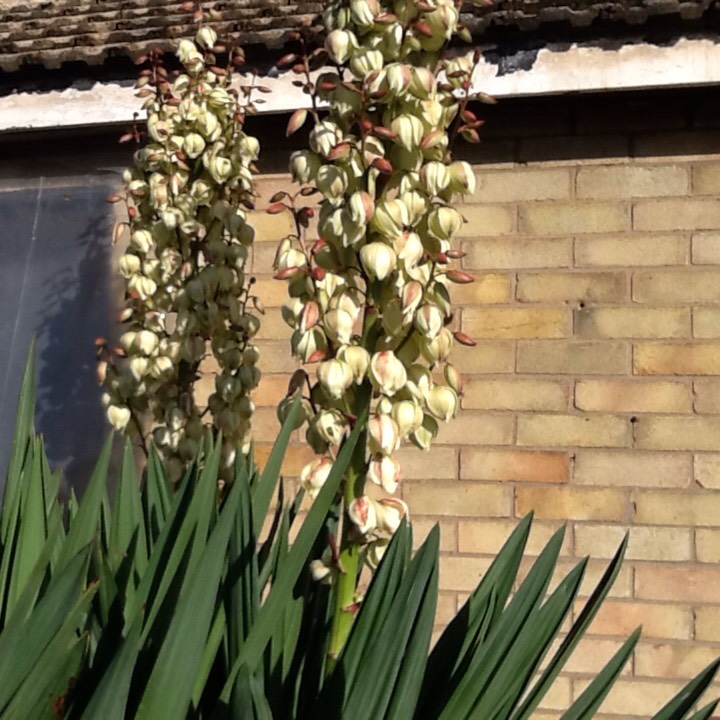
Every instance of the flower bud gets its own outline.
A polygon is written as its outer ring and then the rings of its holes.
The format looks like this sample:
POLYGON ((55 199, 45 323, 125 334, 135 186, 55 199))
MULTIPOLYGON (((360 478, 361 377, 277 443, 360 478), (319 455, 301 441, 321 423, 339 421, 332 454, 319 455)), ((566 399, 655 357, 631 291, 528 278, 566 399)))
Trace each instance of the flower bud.
POLYGON ((392 121, 391 128, 396 134, 398 143, 408 151, 415 150, 419 145, 423 136, 423 126, 421 121, 413 115, 405 114, 401 114, 392 121))
POLYGON ((454 366, 450 364, 446 364, 444 368, 444 377, 450 388, 456 392, 459 392, 460 381, 460 377, 457 371, 454 366))
POLYGON ((394 420, 388 414, 375 414, 368 419, 368 447, 372 453, 377 454, 390 455, 398 449, 400 438, 398 427, 394 420))
MULTIPOLYGON (((279 404, 277 410, 277 418, 281 425, 283 425, 287 419, 295 401, 295 397, 289 396, 282 399, 279 404)), ((304 424, 308 417, 308 408, 305 402, 302 401, 295 418, 293 426, 293 430, 297 430, 304 424)))
POLYGON ((303 184, 313 181, 316 177, 319 169, 322 163, 318 155, 313 152, 306 150, 293 152, 290 159, 290 168, 294 181, 303 184))
POLYGON ((417 308, 422 300, 423 294, 423 286, 415 280, 410 280, 404 287, 401 294, 402 310, 403 315, 407 322, 413 317, 417 308))
POLYGON ((113 428, 118 431, 123 431, 128 424, 131 418, 131 413, 129 408, 115 405, 109 405, 107 412, 107 416, 110 423, 113 428))
POLYGON ((396 492, 399 482, 402 478, 400 464, 393 456, 377 455, 370 460, 367 475, 367 479, 377 485, 381 486, 385 492, 392 494, 396 492))
POLYGON ((375 353, 372 357, 370 365, 370 377, 372 384, 384 394, 392 397, 397 391, 404 387, 407 381, 407 373, 405 367, 392 351, 386 350, 375 353))
POLYGON ((312 499, 315 499, 327 480, 332 469, 333 463, 329 457, 325 456, 312 461, 303 467, 300 474, 300 480, 306 491, 312 499))
POLYGON ((407 504, 403 501, 397 498, 383 498, 375 503, 375 507, 377 519, 377 529, 381 532, 391 536, 396 532, 400 525, 403 518, 409 517, 409 510, 407 504))
POLYGON ((405 400, 394 404, 392 410, 392 416, 396 423, 402 437, 406 437, 416 430, 423 423, 423 414, 422 410, 418 404, 411 400, 405 400))
POLYGON ((364 269, 370 278, 382 281, 395 270, 397 262, 397 257, 393 249, 384 243, 380 242, 372 242, 362 247, 360 251, 360 259, 364 269))
POLYGON ((370 356, 367 350, 361 346, 345 345, 338 351, 337 355, 338 359, 344 361, 351 369, 355 383, 359 385, 362 383, 368 370, 370 360, 370 356))
POLYGON ((331 60, 340 65, 345 63, 351 56, 358 44, 355 36, 352 32, 345 30, 335 29, 326 36, 325 47, 329 55, 331 60))
POLYGON ((371 499, 365 495, 355 499, 349 503, 347 510, 348 516, 358 529, 361 534, 365 535, 373 531, 377 526, 377 519, 375 507, 371 499))
POLYGON ((334 359, 320 363, 317 370, 317 376, 320 383, 323 388, 330 397, 334 399, 340 399, 344 394, 353 382, 353 374, 350 366, 341 360, 334 359))
POLYGON ((456 392, 452 389, 448 387, 440 385, 436 385, 428 392, 426 400, 428 410, 436 417, 447 422, 456 414, 458 407, 458 397, 456 392))

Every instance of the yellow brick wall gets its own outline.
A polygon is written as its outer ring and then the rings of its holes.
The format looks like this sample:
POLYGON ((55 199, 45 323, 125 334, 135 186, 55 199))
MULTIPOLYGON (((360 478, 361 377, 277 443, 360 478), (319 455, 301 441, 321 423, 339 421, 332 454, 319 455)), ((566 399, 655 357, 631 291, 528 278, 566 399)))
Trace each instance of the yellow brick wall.
MULTIPOLYGON (((662 132, 498 139, 467 156, 479 162, 477 191, 461 208, 468 221, 462 234, 465 268, 478 276, 475 284, 458 288, 454 296, 459 327, 478 341, 476 348, 456 348, 454 359, 464 378, 461 418, 443 430, 429 455, 413 449, 401 451, 406 477, 401 489, 421 537, 437 521, 442 527, 441 593, 437 623, 448 621, 522 515, 533 509, 536 519, 528 555, 536 555, 553 530, 567 523, 560 569, 567 571, 579 557, 592 555, 584 592, 596 581, 628 527, 631 531, 627 559, 609 600, 538 718, 552 718, 574 698, 638 623, 644 625, 644 636, 631 663, 598 717, 617 718, 645 717, 720 652, 720 395, 720 132, 662 132)), ((275 242, 290 228, 285 217, 258 214, 254 265, 259 293, 268 310, 261 336, 264 376, 257 396, 256 430, 261 458, 276 432, 275 407, 287 384, 289 332, 277 314, 285 296, 284 284, 269 279, 275 242)), ((288 457, 287 471, 294 474, 311 455, 298 440, 288 457)), ((270 175, 261 181, 265 201, 286 179, 270 175)))

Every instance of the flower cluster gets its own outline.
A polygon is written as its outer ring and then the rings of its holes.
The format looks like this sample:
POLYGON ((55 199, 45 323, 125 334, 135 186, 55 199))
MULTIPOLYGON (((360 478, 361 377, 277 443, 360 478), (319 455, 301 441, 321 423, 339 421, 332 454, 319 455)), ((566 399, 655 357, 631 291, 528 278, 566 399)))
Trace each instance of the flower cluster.
MULTIPOLYGON (((292 351, 304 363, 316 363, 316 378, 306 403, 307 441, 321 457, 302 469, 302 482, 312 496, 317 493, 331 470, 335 450, 365 406, 369 407, 365 480, 395 494, 402 472, 395 453, 405 440, 427 451, 442 422, 450 420, 458 410, 459 375, 448 361, 454 339, 473 345, 470 339, 449 329, 452 319, 449 284, 472 282, 473 278, 450 264, 463 256, 451 243, 465 221, 451 202, 455 193, 472 194, 476 180, 469 164, 450 160, 451 139, 458 133, 474 141, 480 122, 467 108, 473 61, 465 57, 446 61, 441 51, 458 27, 459 11, 453 0, 354 0, 333 2, 325 13, 327 57, 338 66, 338 72, 321 75, 314 88, 315 93, 330 109, 324 117, 314 108, 308 149, 292 154, 291 171, 296 182, 313 186, 322 194, 318 218, 318 240, 307 239, 302 221, 297 223, 297 233, 281 241, 275 260, 276 277, 287 281, 290 298, 283 309, 285 319, 293 329, 292 351)), ((394 497, 378 501, 357 493, 346 509, 371 559, 377 557, 408 508, 394 497)), ((289 208, 298 222, 309 209, 296 206, 297 196, 270 208, 271 213, 289 208)), ((293 132, 305 117, 296 113, 288 129, 293 132)), ((296 72, 302 72, 303 66, 291 57, 296 72)))
MULTIPOLYGON (((254 161, 258 158, 259 142, 242 131, 250 93, 244 90, 245 102, 231 85, 233 65, 243 60, 238 51, 227 52, 210 26, 201 26, 194 41, 181 40, 177 53, 183 70, 172 77, 162 64, 159 53, 151 54, 138 83, 147 113, 147 142, 134 155, 134 165, 123 174, 125 193, 110 200, 127 202, 128 222, 122 224, 129 237, 127 250, 118 263, 126 286, 126 306, 119 319, 126 325, 118 348, 111 349, 100 340, 98 373, 105 389, 104 401, 110 423, 118 430, 140 434, 144 445, 144 431, 151 428, 154 441, 170 462, 171 472, 178 477, 183 464, 194 456, 208 422, 224 436, 227 463, 231 463, 235 447, 247 442, 253 405, 249 393, 259 384, 258 351, 251 341, 259 328, 259 318, 250 311, 256 302, 251 295, 252 279, 246 276, 246 264, 254 234, 245 210, 252 207, 254 161), (202 361, 211 356, 217 363, 215 391, 208 399, 209 421, 196 403, 194 387, 202 361), (216 65, 218 52, 229 57, 226 67, 216 65)), ((140 138, 137 130, 123 139, 140 138)))

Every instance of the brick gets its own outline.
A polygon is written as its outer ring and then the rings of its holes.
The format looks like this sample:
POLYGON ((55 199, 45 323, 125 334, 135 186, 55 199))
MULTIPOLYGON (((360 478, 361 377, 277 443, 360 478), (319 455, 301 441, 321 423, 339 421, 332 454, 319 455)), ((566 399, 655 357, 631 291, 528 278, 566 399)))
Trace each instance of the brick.
POLYGON ((720 270, 688 269, 639 270, 634 274, 632 283, 633 291, 633 298, 636 302, 665 304, 672 303, 694 303, 715 302, 720 300, 720 270))
MULTIPOLYGON (((692 530, 685 528, 663 527, 642 527, 634 526, 629 531, 629 541, 626 554, 627 560, 682 561, 689 561, 692 556, 692 530)), ((577 556, 590 555, 597 558, 613 558, 626 531, 623 527, 607 525, 576 524, 574 530, 574 545, 577 556)))
POLYGON ((291 356, 288 342, 274 341, 258 341, 257 346, 260 353, 260 359, 258 364, 263 374, 284 373, 293 372, 298 366, 298 361, 291 356))
POLYGON ((569 467, 568 453, 554 452, 511 450, 494 450, 473 447, 463 449, 461 453, 460 474, 461 479, 554 483, 566 483, 568 479, 569 467))
MULTIPOLYGON (((607 713, 607 715, 598 714, 594 716, 597 720, 614 718, 613 720, 640 718, 650 718, 682 688, 683 682, 661 682, 645 679, 621 678, 615 683, 600 707, 600 713, 607 713)), ((589 680, 573 680, 573 696, 576 700, 589 683, 589 680)))
POLYGON ((695 165, 692 172, 692 188, 694 194, 705 195, 716 195, 720 194, 720 163, 716 162, 712 162, 695 165))
POLYGON ((506 206, 498 205, 491 206, 487 205, 464 205, 459 208, 466 222, 457 234, 458 238, 482 236, 492 236, 512 233, 514 227, 514 209, 506 206))
MULTIPOLYGON (((458 548, 460 553, 488 554, 496 556, 519 523, 514 519, 483 519, 481 520, 461 520, 458 524, 458 548)), ((531 556, 538 556, 558 529, 560 523, 550 523, 534 522, 528 540, 525 550, 525 554, 531 556)), ((560 554, 570 555, 572 544, 572 533, 566 532, 560 554)))
POLYGON ((634 374, 641 375, 720 375, 720 343, 703 342, 685 343, 640 343, 635 344, 634 353, 634 374))
POLYGON ((279 311, 273 309, 260 317, 260 329, 255 337, 259 340, 283 340, 286 344, 288 355, 290 352, 290 340, 293 330, 283 319, 279 311))
POLYGON ((559 338, 568 336, 570 326, 570 312, 561 308, 520 308, 516 307, 500 308, 483 308, 476 307, 464 309, 462 315, 462 330, 474 338, 559 338))
POLYGON ((630 210, 622 204, 611 204, 600 202, 567 203, 557 202, 547 202, 530 205, 521 206, 519 213, 519 229, 521 233, 541 235, 572 235, 590 233, 607 233, 620 231, 630 228, 630 210))
POLYGON ((553 303, 585 301, 589 302, 606 303, 623 301, 627 295, 627 280, 624 273, 597 272, 593 273, 545 273, 522 273, 518 275, 516 295, 519 302, 542 302, 553 303))
POLYGON ((688 413, 692 411, 692 395, 690 385, 681 382, 665 381, 613 380, 588 380, 577 381, 575 388, 575 407, 584 411, 618 412, 688 413))
POLYGON ((258 387, 253 393, 252 397, 254 404, 258 407, 276 407, 280 401, 286 396, 290 375, 286 374, 264 374, 258 387))
POLYGON ((720 530, 714 529, 698 529, 696 532, 695 545, 698 562, 720 564, 720 530))
POLYGON ((458 524, 453 518, 449 518, 440 520, 413 516, 412 520, 413 536, 413 541, 417 548, 422 544, 433 527, 438 524, 440 528, 440 548, 441 552, 457 552, 458 548, 458 524))
POLYGON ((643 452, 636 450, 626 451, 580 450, 575 453, 573 469, 573 484, 580 485, 679 488, 687 487, 692 479, 692 457, 688 454, 660 452, 643 452))
POLYGON ((717 649, 708 647, 697 647, 664 643, 647 643, 641 642, 635 652, 635 675, 651 677, 688 679, 692 677, 717 658, 717 649))
POLYGON ((513 379, 473 379, 466 381, 463 387, 462 406, 466 408, 494 410, 516 410, 547 411, 567 409, 569 401, 569 385, 562 381, 511 378, 513 379))
MULTIPOLYGON (((317 456, 308 445, 298 445, 290 444, 284 456, 282 467, 282 473, 287 476, 293 477, 297 477, 304 466, 317 456)), ((272 442, 259 442, 254 445, 254 456, 257 463, 260 468, 264 468, 273 446, 272 442)))
POLYGON ((267 274, 273 272, 273 264, 277 250, 277 243, 273 242, 258 242, 253 244, 252 255, 252 271, 257 274, 267 274))
POLYGON ((720 449, 720 417, 664 417, 640 416, 634 426, 635 441, 634 446, 639 448, 669 450, 699 450, 714 451, 720 449))
POLYGON ((572 241, 567 238, 554 239, 520 238, 493 238, 491 239, 477 239, 465 242, 462 249, 468 254, 464 259, 464 266, 470 269, 506 269, 570 267, 572 263, 572 241))
POLYGON ((720 604, 713 607, 699 607, 695 609, 695 641, 701 641, 720 642, 720 604))
POLYGON ((681 235, 672 235, 654 234, 650 235, 634 234, 624 234, 617 236, 597 237, 589 236, 575 238, 575 265, 581 267, 597 266, 604 267, 658 266, 684 264, 687 256, 688 239, 681 235))
POLYGON ((649 166, 619 165, 610 167, 596 167, 580 168, 576 180, 576 192, 578 198, 596 199, 609 198, 658 197, 685 195, 689 190, 689 173, 687 167, 677 166, 649 166))
POLYGON ((401 464, 403 476, 406 480, 454 480, 458 475, 458 453, 455 449, 435 446, 428 452, 422 451, 415 447, 405 446, 396 453, 396 457, 401 464))
POLYGON ((688 308, 665 308, 623 307, 621 308, 586 308, 576 311, 575 316, 576 335, 581 338, 591 339, 610 338, 685 338, 690 336, 690 312, 688 308))
POLYGON ((463 412, 461 418, 449 423, 441 423, 439 433, 435 441, 438 445, 447 444, 457 444, 462 445, 475 444, 503 445, 512 443, 513 429, 513 417, 478 413, 474 412, 463 412))
POLYGON ((511 506, 511 490, 499 484, 437 481, 425 481, 407 482, 403 484, 403 498, 417 515, 444 516, 503 517, 509 513, 511 506))
POLYGON ((707 339, 720 338, 720 308, 714 307, 696 307, 692 309, 692 324, 694 337, 707 339))
POLYGON ((453 305, 459 306, 470 305, 507 303, 511 297, 512 281, 510 275, 495 273, 488 273, 475 276, 475 282, 463 285, 453 285, 450 290, 453 305))
MULTIPOLYGON (((564 677, 558 677, 553 682, 540 704, 538 707, 548 711, 553 710, 564 711, 571 706, 571 694, 572 689, 570 678, 564 677)), ((533 711, 533 720, 542 720, 544 714, 539 710, 533 711)), ((545 715, 546 720, 550 720, 551 716, 555 720, 559 720, 559 716, 556 712, 554 715, 545 715)))
POLYGON ((258 441, 272 441, 276 438, 280 428, 280 423, 277 417, 275 408, 268 407, 264 408, 257 407, 252 415, 252 423, 253 437, 258 441))
POLYGON ((568 342, 559 340, 519 341, 517 353, 517 371, 523 373, 568 374, 589 375, 613 375, 626 374, 630 371, 631 361, 630 346, 623 342, 568 342))
POLYGON ((669 198, 662 200, 654 200, 636 201, 633 208, 633 229, 642 231, 669 230, 709 230, 716 229, 720 224, 720 200, 712 199, 669 198))
POLYGON ((621 447, 629 445, 629 421, 625 418, 609 415, 582 415, 534 414, 518 416, 517 445, 544 446, 611 447, 621 447))
POLYGON ((258 278, 256 282, 253 286, 253 294, 258 297, 266 308, 279 308, 285 303, 288 297, 287 283, 270 278, 258 278))
MULTIPOLYGON (((597 675, 623 644, 623 640, 584 637, 571 655, 564 670, 569 673, 597 675)), ((628 676, 631 671, 631 665, 627 664, 621 672, 621 676, 628 676)))
MULTIPOLYGON (((676 639, 690 639, 693 631, 693 617, 690 608, 674 605, 624 601, 608 599, 604 602, 588 630, 589 635, 610 635, 628 637, 638 626, 643 625, 643 638, 676 639)), ((575 619, 583 607, 582 603, 576 603, 575 619)))
POLYGON ((439 578, 439 584, 440 590, 449 590, 469 592, 475 589, 481 578, 490 566, 492 559, 487 557, 481 557, 450 555, 441 555, 439 578))
MULTIPOLYGON (((586 571, 578 593, 580 599, 588 597, 595 589, 607 569, 607 560, 590 559, 586 567, 586 571)), ((628 565, 621 568, 609 592, 609 597, 620 598, 629 598, 632 591, 632 568, 628 565)), ((578 560, 561 558, 558 562, 556 572, 549 586, 550 592, 557 586, 562 578, 576 566, 578 560)), ((526 567, 521 566, 521 573, 524 577, 526 567)))
POLYGON ((715 453, 709 454, 701 454, 695 455, 694 462, 694 477, 697 483, 703 488, 711 490, 720 490, 720 454, 715 453))
POLYGON ((644 491, 638 491, 634 498, 634 522, 639 524, 684 526, 693 527, 715 527, 720 526, 720 496, 714 493, 692 492, 672 492, 667 490, 662 492, 644 491))
POLYGON ((720 381, 714 380, 698 380, 693 383, 694 395, 694 409, 696 413, 705 414, 720 414, 720 381))
POLYGON ((516 490, 516 514, 524 515, 532 510, 538 519, 576 520, 623 521, 627 516, 630 503, 625 491, 617 489, 596 489, 555 486, 550 487, 530 486, 518 486, 516 490))
POLYGON ((274 215, 269 215, 265 212, 256 211, 248 214, 248 221, 255 230, 255 242, 278 242, 286 236, 295 232, 294 222, 289 211, 274 215))
POLYGON ((523 170, 516 167, 508 171, 492 172, 480 172, 477 176, 476 189, 471 201, 484 203, 493 202, 509 202, 562 199, 570 198, 570 172, 566 169, 532 170, 523 170))
POLYGON ((485 374, 512 373, 515 367, 515 351, 514 342, 508 341, 495 341, 493 342, 478 342, 475 347, 466 347, 456 343, 453 349, 452 358, 452 363, 462 375, 485 374))
POLYGON ((440 592, 438 595, 435 618, 435 623, 438 625, 445 626, 450 622, 457 612, 457 595, 453 593, 440 592))
POLYGON ((691 252, 692 262, 695 264, 709 264, 711 265, 720 264, 720 232, 703 232, 692 235, 691 252))

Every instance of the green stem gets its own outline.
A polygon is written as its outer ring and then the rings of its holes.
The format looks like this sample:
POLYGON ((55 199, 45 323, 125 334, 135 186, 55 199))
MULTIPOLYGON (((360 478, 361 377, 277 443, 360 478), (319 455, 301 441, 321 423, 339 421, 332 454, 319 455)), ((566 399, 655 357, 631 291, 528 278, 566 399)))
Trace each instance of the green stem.
MULTIPOLYGON (((344 484, 342 508, 343 514, 339 560, 341 569, 336 586, 335 602, 328 653, 328 669, 331 670, 346 641, 353 623, 355 612, 354 604, 356 588, 360 567, 360 545, 351 537, 352 525, 346 513, 349 505, 353 500, 363 495, 365 482, 367 435, 365 428, 355 448, 344 484)), ((367 380, 358 390, 354 411, 359 420, 364 414, 365 409, 369 407, 371 396, 371 386, 367 380)))

